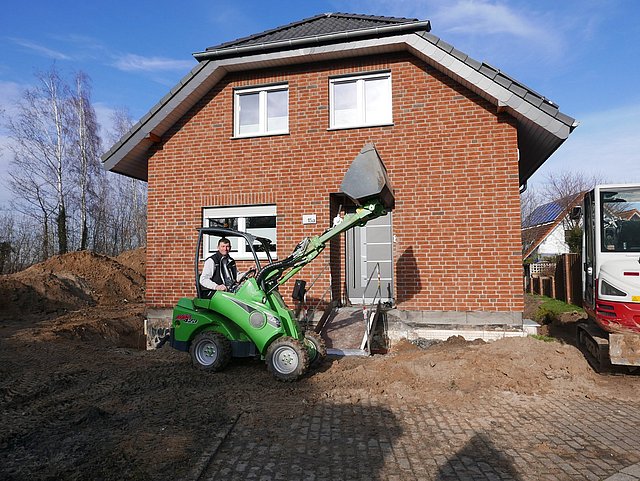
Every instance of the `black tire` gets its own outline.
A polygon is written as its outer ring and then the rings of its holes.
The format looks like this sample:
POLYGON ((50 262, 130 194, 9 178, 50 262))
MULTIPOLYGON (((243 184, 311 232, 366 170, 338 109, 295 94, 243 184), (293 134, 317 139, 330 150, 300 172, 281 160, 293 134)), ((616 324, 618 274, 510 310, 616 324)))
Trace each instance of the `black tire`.
POLYGON ((322 363, 325 358, 327 354, 326 345, 324 339, 317 333, 313 331, 305 332, 305 342, 313 344, 312 348, 307 350, 309 351, 310 367, 315 367, 322 363))
POLYGON ((278 380, 288 382, 294 381, 298 379, 306 373, 309 367, 309 357, 307 349, 302 342, 287 336, 274 340, 267 349, 266 358, 266 362, 269 372, 278 380))
POLYGON ((192 362, 195 367, 201 370, 215 372, 223 369, 229 362, 231 358, 231 343, 225 336, 219 333, 210 331, 199 333, 193 340, 189 350, 192 362))

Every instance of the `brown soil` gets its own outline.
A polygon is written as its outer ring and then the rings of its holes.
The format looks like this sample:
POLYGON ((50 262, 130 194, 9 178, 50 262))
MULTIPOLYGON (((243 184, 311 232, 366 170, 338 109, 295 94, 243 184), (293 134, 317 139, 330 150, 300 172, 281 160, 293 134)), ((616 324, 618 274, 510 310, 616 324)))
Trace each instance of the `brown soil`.
MULTIPOLYGON (((112 480, 137 479, 186 479, 209 440, 239 412, 251 413, 262 426, 292 418, 315 403, 332 401, 355 404, 371 398, 390 403, 444 403, 455 406, 506 395, 539 396, 552 395, 635 400, 640 388, 639 376, 602 376, 594 373, 580 352, 568 341, 545 342, 530 338, 512 338, 490 343, 468 342, 456 337, 423 350, 408 342, 397 343, 389 354, 363 358, 329 359, 297 383, 285 384, 273 380, 260 360, 234 360, 226 370, 212 375, 192 368, 187 354, 165 347, 156 351, 141 351, 142 339, 145 251, 137 250, 113 259, 83 251, 60 256, 19 273, 0 277, 0 414, 4 422, 0 435, 0 479, 91 479, 112 480)), ((571 331, 573 320, 566 320, 562 326, 548 326, 550 336, 556 327, 571 331)), ((527 310, 536 308, 528 299, 527 310)))

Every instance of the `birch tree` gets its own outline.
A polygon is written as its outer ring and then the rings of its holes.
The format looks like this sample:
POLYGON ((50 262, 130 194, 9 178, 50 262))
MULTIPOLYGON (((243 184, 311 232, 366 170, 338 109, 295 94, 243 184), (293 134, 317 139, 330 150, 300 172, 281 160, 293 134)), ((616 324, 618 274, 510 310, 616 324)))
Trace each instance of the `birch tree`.
POLYGON ((89 231, 88 226, 90 213, 89 206, 92 184, 95 178, 100 172, 99 159, 100 141, 95 111, 91 103, 89 78, 84 72, 77 72, 75 79, 75 94, 72 101, 74 115, 73 119, 75 140, 74 145, 74 173, 77 179, 80 217, 80 250, 87 249, 89 231))
POLYGON ((69 189, 69 164, 68 153, 70 145, 68 87, 61 79, 56 68, 52 67, 49 71, 36 74, 38 82, 37 87, 25 90, 22 100, 17 104, 18 114, 9 120, 7 126, 11 140, 11 148, 14 152, 14 160, 10 163, 11 191, 28 204, 39 206, 44 229, 48 229, 48 216, 51 205, 56 227, 58 253, 66 253, 68 249, 67 219, 66 202, 69 189))
MULTIPOLYGON (((76 248, 84 249, 91 248, 97 252, 113 255, 144 245, 146 238, 146 183, 102 170, 99 159, 101 149, 100 130, 91 100, 91 88, 89 76, 81 71, 74 76, 73 89, 61 78, 54 65, 49 71, 36 74, 36 87, 26 89, 12 111, 12 117, 3 119, 10 139, 7 148, 13 156, 9 163, 8 175, 1 181, 12 193, 11 209, 0 221, 0 260, 5 271, 21 268, 39 260, 44 260, 56 252, 61 254, 76 248)), ((131 128, 133 123, 127 109, 119 109, 114 114, 110 140, 114 143, 131 128)))

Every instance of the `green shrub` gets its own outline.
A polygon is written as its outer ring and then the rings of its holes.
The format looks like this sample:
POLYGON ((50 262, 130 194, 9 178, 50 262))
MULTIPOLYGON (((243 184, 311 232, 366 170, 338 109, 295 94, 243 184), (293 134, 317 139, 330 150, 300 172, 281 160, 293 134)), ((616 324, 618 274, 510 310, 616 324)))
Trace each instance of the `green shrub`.
POLYGON ((546 306, 542 305, 537 309, 534 315, 534 321, 542 325, 549 324, 556 320, 557 320, 557 315, 558 313, 546 306))
POLYGON ((557 339, 549 336, 544 335, 532 334, 529 337, 545 342, 557 342, 557 339))

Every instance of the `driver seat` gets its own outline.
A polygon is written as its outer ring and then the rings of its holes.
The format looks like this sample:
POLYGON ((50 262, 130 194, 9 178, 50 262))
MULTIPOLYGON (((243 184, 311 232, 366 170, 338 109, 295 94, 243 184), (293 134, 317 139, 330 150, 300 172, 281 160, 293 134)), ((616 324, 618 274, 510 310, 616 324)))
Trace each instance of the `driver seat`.
POLYGON ((210 289, 206 288, 200 284, 199 280, 200 278, 201 273, 198 269, 197 273, 196 282, 196 297, 204 299, 210 299, 213 295, 214 291, 210 289))

